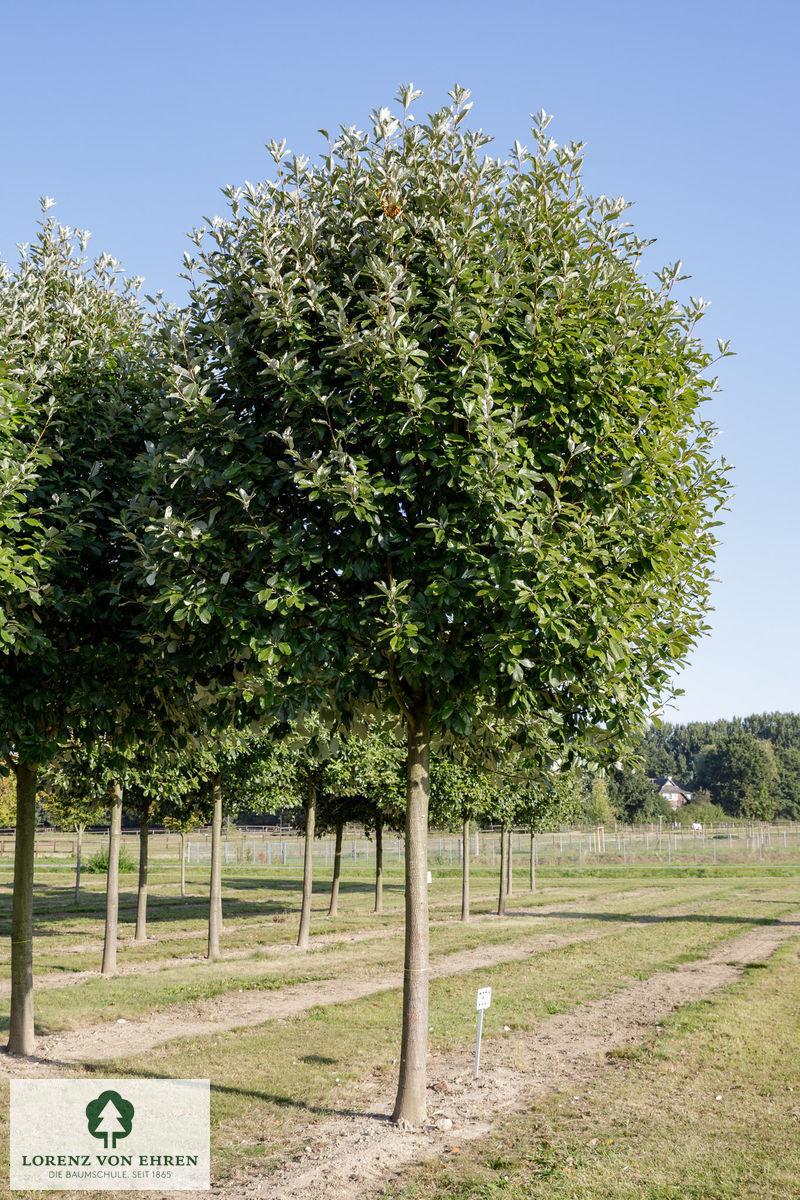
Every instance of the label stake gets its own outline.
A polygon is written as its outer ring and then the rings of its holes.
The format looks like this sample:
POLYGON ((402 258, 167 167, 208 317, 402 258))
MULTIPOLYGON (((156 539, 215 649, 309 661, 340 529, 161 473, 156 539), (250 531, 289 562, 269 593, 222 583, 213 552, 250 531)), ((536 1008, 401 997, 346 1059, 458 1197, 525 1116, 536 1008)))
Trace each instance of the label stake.
POLYGON ((491 1003, 491 987, 478 988, 476 1008, 478 1012, 478 1018, 476 1048, 474 1072, 474 1077, 477 1078, 479 1073, 480 1057, 484 1011, 490 1007, 491 1003))

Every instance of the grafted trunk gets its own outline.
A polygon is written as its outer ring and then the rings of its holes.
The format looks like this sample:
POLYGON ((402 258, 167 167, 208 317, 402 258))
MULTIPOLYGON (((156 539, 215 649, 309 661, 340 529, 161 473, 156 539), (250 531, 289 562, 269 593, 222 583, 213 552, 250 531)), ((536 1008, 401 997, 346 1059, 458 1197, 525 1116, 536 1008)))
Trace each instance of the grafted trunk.
POLYGON ((335 844, 333 870, 328 917, 333 918, 338 914, 338 904, 341 867, 343 832, 343 822, 337 821, 335 829, 335 844))
POLYGON ((379 813, 376 817, 375 835, 376 855, 375 894, 374 912, 381 915, 383 911, 383 819, 379 813))
POLYGON ((222 821, 222 792, 220 775, 216 775, 213 782, 213 804, 212 827, 210 893, 207 959, 211 961, 219 958, 221 918, 221 843, 222 821))
POLYGON ((470 918, 470 822, 468 818, 463 821, 462 838, 463 847, 462 856, 462 889, 461 922, 468 922, 470 918))
POLYGON ((536 834, 531 830, 530 841, 530 892, 536 892, 536 834))
POLYGON ((313 842, 315 830, 316 800, 316 790, 313 785, 309 785, 306 801, 306 824, 304 854, 303 890, 300 923, 297 942, 298 949, 308 950, 312 893, 312 864, 313 842))
POLYGON ((85 825, 76 825, 77 838, 76 849, 76 870, 74 894, 74 899, 76 907, 80 905, 80 886, 82 858, 82 837, 85 829, 85 825))
POLYGON ((506 911, 506 906, 508 882, 508 860, 507 856, 508 852, 507 829, 504 823, 501 827, 501 850, 500 873, 498 906, 497 915, 504 916, 506 911))
POLYGON ((149 802, 141 814, 140 827, 139 867, 138 878, 137 905, 137 914, 134 941, 139 942, 145 942, 147 938, 147 907, 149 828, 149 802))
POLYGON ((9 1038, 7 1048, 11 1055, 32 1055, 34 1048, 34 1024, 32 951, 33 921, 33 896, 36 814, 36 789, 37 765, 19 763, 16 767, 16 826, 11 931, 11 986, 9 1038))
POLYGON ((430 708, 421 703, 412 713, 407 725, 407 783, 405 893, 405 951, 402 1038, 398 1090, 392 1120, 402 1125, 418 1126, 426 1120, 426 1068, 428 1021, 429 930, 428 921, 427 856, 430 738, 430 708))
POLYGON ((104 976, 112 976, 116 970, 119 888, 119 859, 120 853, 123 794, 122 785, 118 781, 114 783, 109 836, 104 947, 101 971, 104 976))

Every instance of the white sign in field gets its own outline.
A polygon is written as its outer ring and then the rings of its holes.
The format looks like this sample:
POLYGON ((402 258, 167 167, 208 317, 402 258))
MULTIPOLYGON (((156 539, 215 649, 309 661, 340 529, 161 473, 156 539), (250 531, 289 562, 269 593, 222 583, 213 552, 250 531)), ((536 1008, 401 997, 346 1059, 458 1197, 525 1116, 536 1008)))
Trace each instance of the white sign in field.
POLYGON ((491 1003, 491 995, 492 991, 491 987, 478 988, 476 1008, 478 1012, 478 1020, 474 1074, 477 1079, 479 1072, 482 1034, 484 1011, 490 1007, 491 1003))

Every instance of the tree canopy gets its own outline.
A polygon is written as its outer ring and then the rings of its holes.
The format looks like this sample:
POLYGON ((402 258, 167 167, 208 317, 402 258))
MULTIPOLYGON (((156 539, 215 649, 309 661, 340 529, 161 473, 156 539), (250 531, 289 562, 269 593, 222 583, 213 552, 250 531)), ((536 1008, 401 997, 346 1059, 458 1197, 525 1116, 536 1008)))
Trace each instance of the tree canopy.
MULTIPOLYGON (((507 159, 487 156, 488 135, 468 127, 468 92, 456 87, 449 104, 417 124, 410 108, 420 93, 402 88, 399 112, 375 111, 370 132, 342 128, 317 166, 271 142, 275 178, 228 191, 229 214, 196 233, 189 305, 172 323, 173 386, 159 413, 160 436, 145 460, 145 571, 153 600, 172 616, 176 641, 187 627, 214 626, 226 654, 264 663, 282 693, 326 694, 340 713, 368 705, 395 708, 408 734, 407 983, 416 1031, 426 1028, 427 906, 423 857, 431 735, 469 733, 484 709, 512 713, 532 743, 600 739, 615 747, 644 717, 704 627, 717 513, 728 495, 724 468, 713 459, 714 428, 700 413, 715 384, 705 374, 713 361, 695 334, 704 305, 671 298, 681 267, 666 268, 651 287, 638 270, 644 243, 625 223, 625 202, 587 196, 581 184, 582 145, 556 146, 543 113, 535 121, 531 151, 516 143, 507 159)), ((424 1112, 424 1044, 407 1056, 405 1024, 397 1118, 419 1120, 424 1112)))
POLYGON ((775 802, 772 798, 774 771, 769 754, 751 734, 731 732, 716 745, 703 754, 699 760, 696 778, 699 785, 708 787, 714 801, 732 815, 771 820, 775 810, 775 802))
POLYGON ((428 696, 434 723, 466 732, 482 696, 560 724, 626 729, 642 714, 701 629, 713 545, 712 518, 726 496, 724 474, 709 458, 714 429, 699 415, 710 357, 693 335, 701 305, 678 306, 669 296, 679 269, 666 270, 653 290, 636 271, 643 243, 624 225, 625 203, 586 197, 580 184, 581 146, 557 147, 538 118, 532 153, 517 146, 508 161, 486 158, 487 136, 466 129, 467 95, 457 88, 451 104, 420 125, 382 109, 374 115, 372 134, 343 129, 319 167, 272 144, 277 179, 228 192, 232 212, 198 239, 190 306, 180 333, 174 395, 163 410, 165 432, 151 463, 170 486, 170 504, 151 502, 150 575, 156 593, 178 618, 242 623, 252 649, 286 675, 328 679, 345 705, 384 686, 404 714, 428 696))

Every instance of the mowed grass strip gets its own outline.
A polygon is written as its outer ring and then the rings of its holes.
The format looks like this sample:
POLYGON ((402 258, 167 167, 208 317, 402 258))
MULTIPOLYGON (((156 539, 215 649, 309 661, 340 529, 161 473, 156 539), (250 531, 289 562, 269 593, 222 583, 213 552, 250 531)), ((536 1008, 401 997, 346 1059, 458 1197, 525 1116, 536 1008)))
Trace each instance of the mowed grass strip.
MULTIPOLYGON (((144 1074, 156 1077, 209 1077, 212 1082, 212 1140, 215 1177, 222 1182, 238 1169, 260 1162, 271 1163, 300 1150, 318 1123, 331 1113, 370 1110, 378 1101, 384 1112, 393 1097, 399 1040, 401 1001, 399 988, 346 1004, 315 1007, 299 1016, 229 1033, 175 1041, 148 1053, 146 1072, 140 1062, 122 1061, 102 1065, 105 1074, 144 1074)), ((618 930, 597 941, 559 948, 524 961, 431 982, 431 1078, 435 1080, 437 1055, 473 1045, 475 1026, 475 989, 488 983, 493 986, 493 1002, 485 1036, 512 1038, 515 1030, 529 1029, 555 1012, 569 1012, 575 1006, 665 968, 702 956, 709 948, 765 919, 760 903, 749 909, 740 897, 736 922, 709 923, 689 918, 618 930)))
MULTIPOLYGON (((269 958, 269 947, 253 949, 246 959, 220 961, 212 964, 201 961, 105 979, 98 976, 82 980, 79 986, 40 988, 36 998, 36 1027, 41 1035, 123 1017, 127 1020, 174 1007, 176 1020, 180 1018, 179 1006, 241 990, 271 990, 313 980, 331 980, 345 974, 351 977, 378 977, 399 965, 402 959, 402 933, 400 928, 371 940, 351 944, 324 942, 312 949, 311 956, 284 951, 278 958, 269 958)), ((585 896, 576 908, 565 907, 552 916, 544 912, 533 921, 526 915, 500 920, 477 920, 464 927, 458 921, 432 928, 431 948, 434 961, 457 950, 502 947, 534 935, 582 936, 593 931, 608 934, 615 923, 673 921, 680 918, 659 915, 665 909, 692 907, 689 918, 709 925, 711 939, 740 927, 740 903, 736 889, 718 882, 700 887, 694 882, 669 889, 648 889, 635 896, 585 896)), ((773 899, 760 895, 759 919, 769 919, 785 911, 788 902, 780 885, 773 899)), ((0 1009, 0 1028, 8 1028, 8 1001, 0 1009)))
POLYGON ((625 1053, 609 1056, 608 1069, 597 1073, 591 1084, 540 1100, 522 1115, 506 1119, 492 1138, 457 1146, 437 1161, 406 1171, 404 1183, 385 1190, 386 1200, 480 1200, 502 1196, 503 1200, 788 1200, 800 1194, 800 974, 800 940, 795 939, 766 962, 747 969, 743 980, 715 996, 683 1007, 665 1019, 662 1029, 625 1053))

